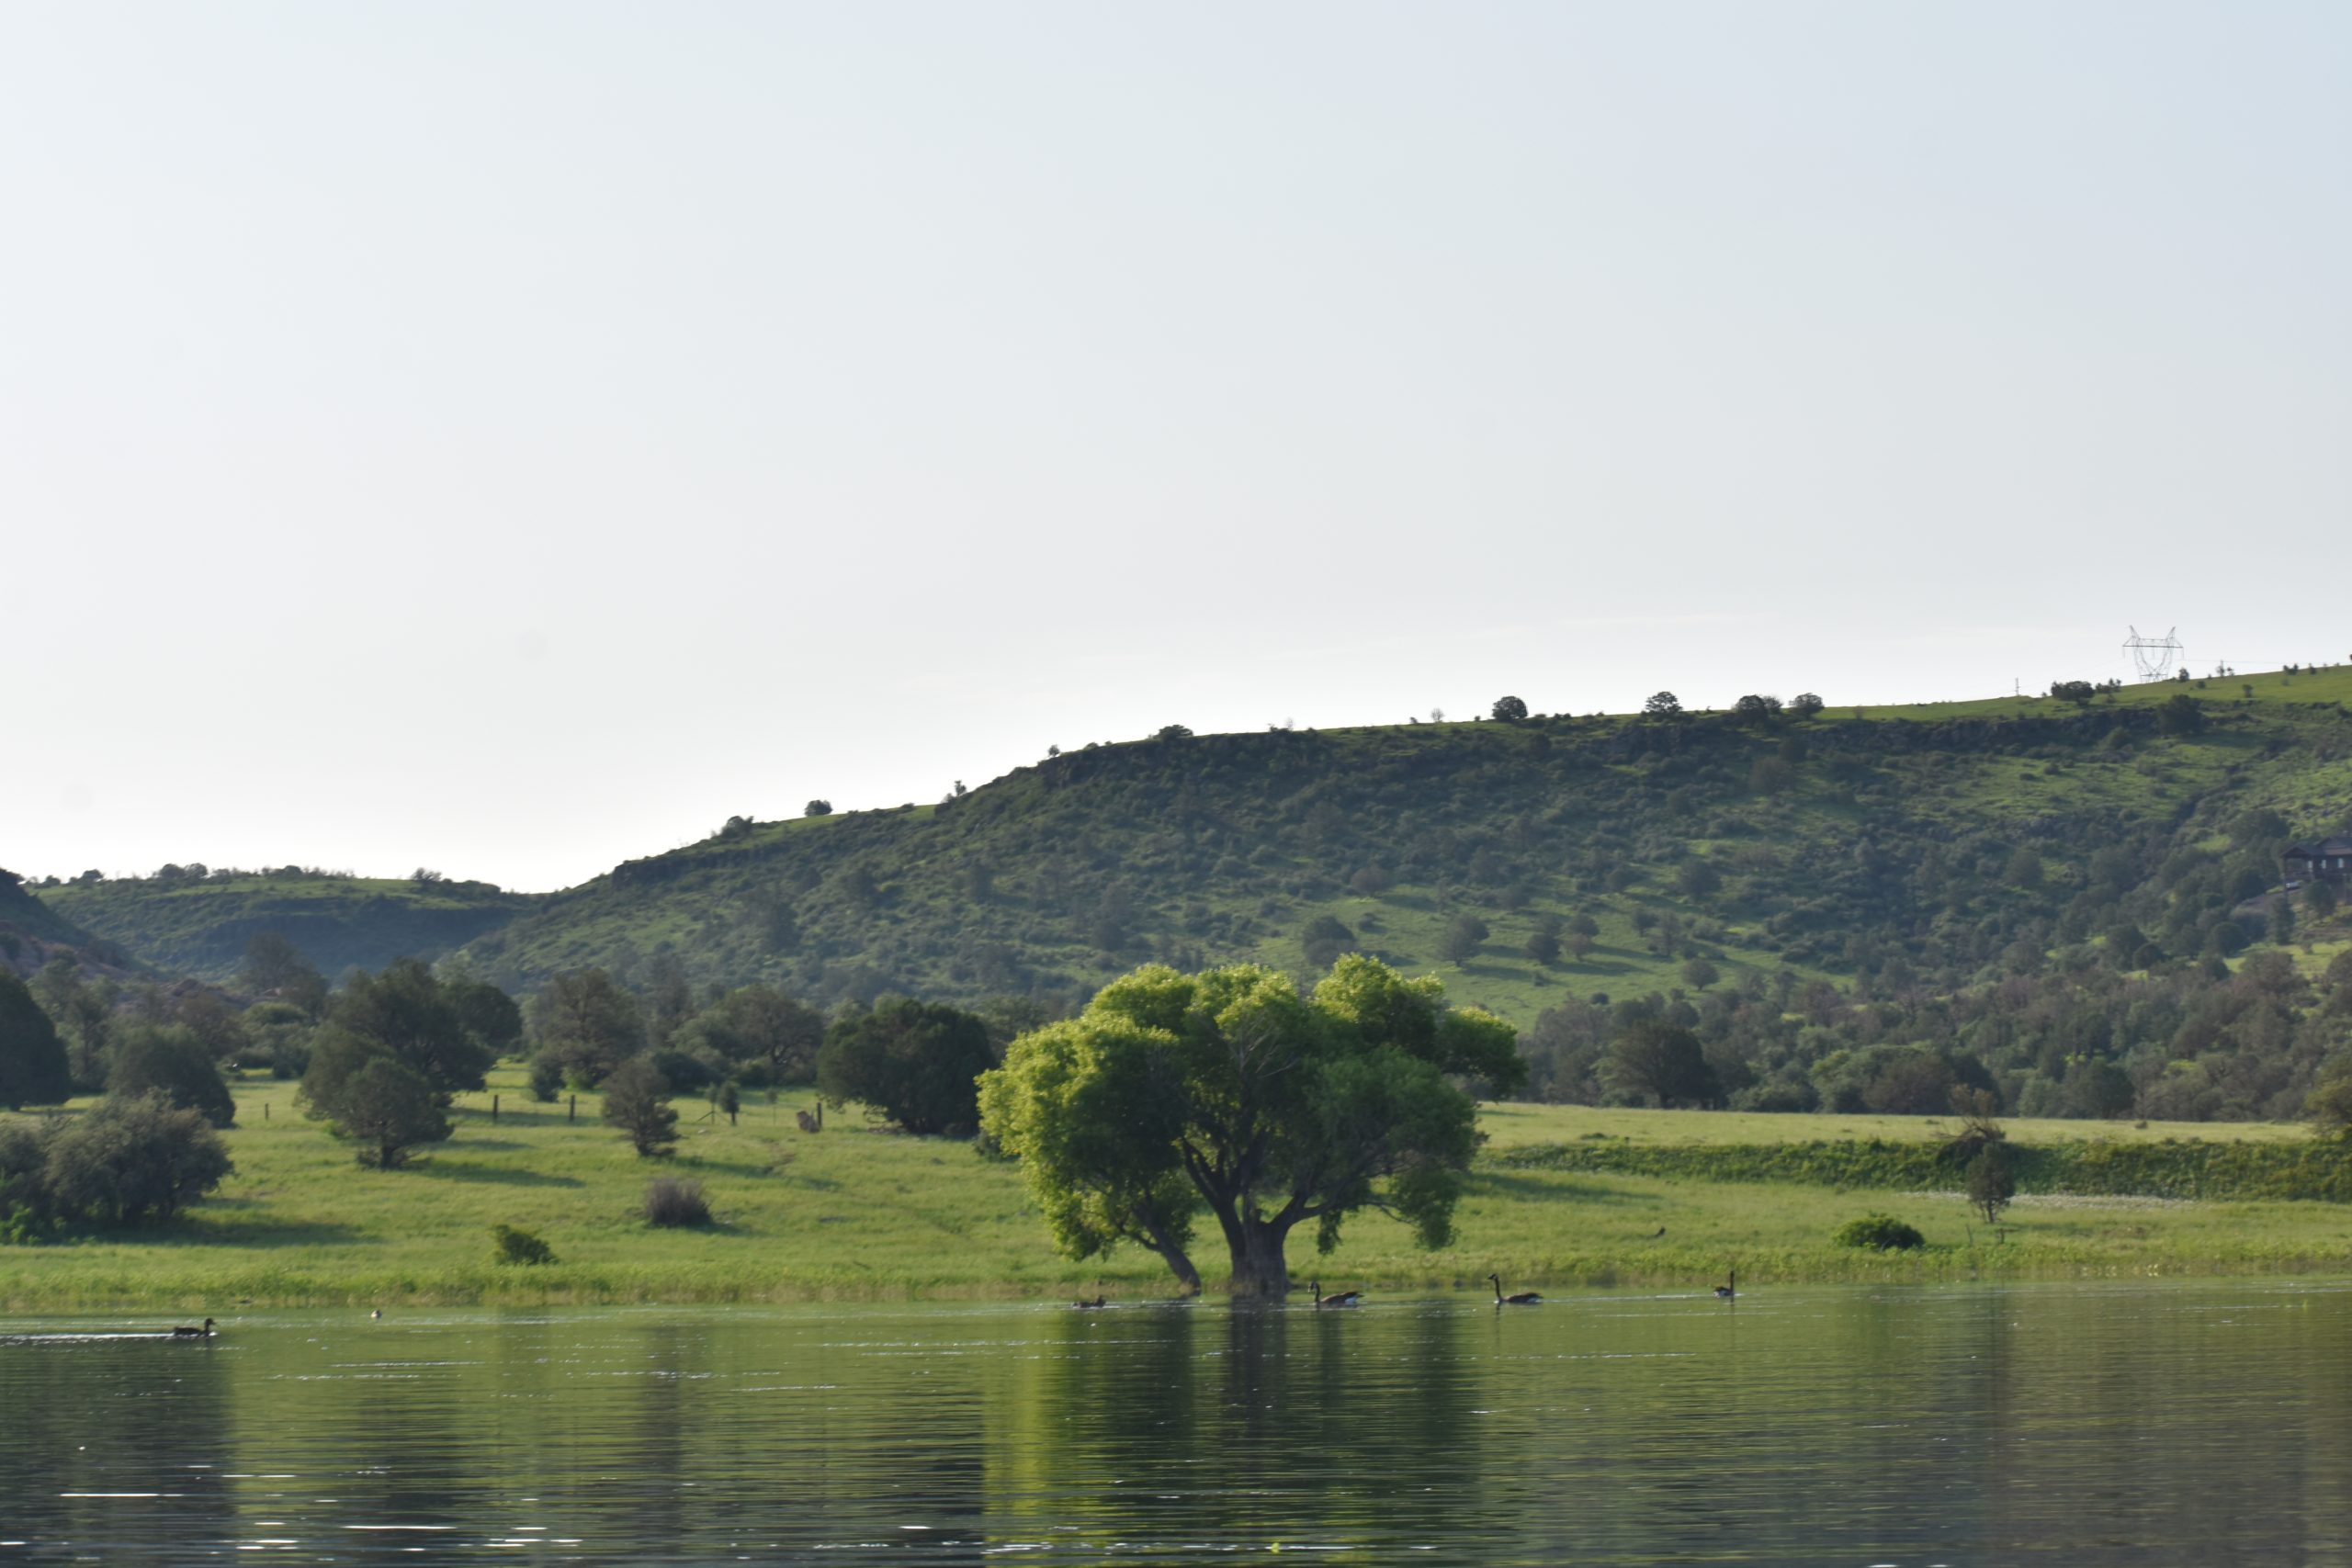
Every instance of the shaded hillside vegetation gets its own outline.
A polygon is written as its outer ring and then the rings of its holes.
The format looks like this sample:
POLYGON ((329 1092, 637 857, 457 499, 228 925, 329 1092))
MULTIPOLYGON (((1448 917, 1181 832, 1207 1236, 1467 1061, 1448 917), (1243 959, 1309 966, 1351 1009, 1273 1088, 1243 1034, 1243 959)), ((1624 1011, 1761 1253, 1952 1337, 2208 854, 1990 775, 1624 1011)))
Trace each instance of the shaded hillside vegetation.
POLYGON ((366 879, 289 867, 269 872, 211 871, 171 866, 152 878, 84 879, 39 888, 40 899, 59 914, 163 973, 232 982, 253 937, 270 932, 287 939, 330 977, 354 967, 375 971, 400 955, 435 959, 505 923, 536 903, 532 896, 508 893, 488 884, 430 879, 366 879))
POLYGON ((952 999, 1020 992, 1075 1000, 1140 961, 1190 967, 1238 958, 1316 973, 1351 948, 1444 975, 1451 994, 1526 1023, 1564 998, 1860 979, 1894 991, 1951 990, 2027 968, 2128 927, 2151 964, 2235 952, 2249 933, 2238 907, 2270 886, 2285 835, 2339 825, 2352 809, 2352 675, 2333 671, 2220 685, 2132 689, 2086 703, 2010 701, 1871 716, 1555 719, 1150 739, 1059 756, 941 805, 758 824, 740 820, 704 843, 624 865, 469 944, 481 972, 522 989, 585 964, 639 981, 657 960, 676 959, 697 988, 762 980, 826 1004, 896 991, 952 999))

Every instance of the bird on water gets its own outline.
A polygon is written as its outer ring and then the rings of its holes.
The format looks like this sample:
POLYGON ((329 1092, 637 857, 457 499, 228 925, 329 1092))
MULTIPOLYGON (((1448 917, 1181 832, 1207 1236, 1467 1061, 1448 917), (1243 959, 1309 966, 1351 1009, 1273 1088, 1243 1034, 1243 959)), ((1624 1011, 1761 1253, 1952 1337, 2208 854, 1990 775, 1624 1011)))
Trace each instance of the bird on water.
POLYGON ((1487 1278, 1495 1286, 1497 1305, 1516 1304, 1539 1304, 1543 1299, 1540 1293, 1532 1291, 1517 1292, 1507 1295, 1501 1291, 1498 1274, 1490 1274, 1487 1278))
POLYGON ((175 1326, 170 1332, 172 1338, 185 1338, 206 1339, 213 1336, 215 1322, 214 1318, 207 1317, 200 1326, 182 1325, 175 1326))
POLYGON ((1326 1295, 1320 1292, 1319 1280, 1310 1280, 1310 1293, 1317 1307, 1351 1307, 1360 1304, 1363 1299, 1363 1292, 1356 1291, 1346 1291, 1326 1295))
POLYGON ((1719 1299, 1728 1300, 1736 1297, 1736 1270, 1727 1271, 1727 1282, 1713 1288, 1713 1293, 1719 1299))
POLYGON ((1082 1299, 1076 1301, 1072 1303, 1075 1309, 1083 1310, 1100 1309, 1106 1307, 1106 1298, 1102 1294, 1098 1293, 1097 1297, 1090 1301, 1082 1299))

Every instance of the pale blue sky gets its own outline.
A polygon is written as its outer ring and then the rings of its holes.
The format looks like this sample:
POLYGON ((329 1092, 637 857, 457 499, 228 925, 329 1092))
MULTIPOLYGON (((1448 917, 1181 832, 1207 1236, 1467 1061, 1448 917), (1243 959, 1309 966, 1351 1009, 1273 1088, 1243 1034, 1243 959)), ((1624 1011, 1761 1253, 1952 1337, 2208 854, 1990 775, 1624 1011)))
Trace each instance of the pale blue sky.
POLYGON ((28 874, 295 861, 555 887, 748 815, 932 799, 1043 753, 1184 721, 1199 730, 1384 721, 1519 694, 1539 711, 1621 709, 1668 685, 1694 705, 1811 688, 1837 702, 1971 694, 2116 671, 2127 621, 2245 667, 2352 655, 2352 625, 2297 575, 2341 581, 2352 514, 2352 9, 2332 5, 269 6, 0 5, 0 594, 12 635, 0 863, 28 874))

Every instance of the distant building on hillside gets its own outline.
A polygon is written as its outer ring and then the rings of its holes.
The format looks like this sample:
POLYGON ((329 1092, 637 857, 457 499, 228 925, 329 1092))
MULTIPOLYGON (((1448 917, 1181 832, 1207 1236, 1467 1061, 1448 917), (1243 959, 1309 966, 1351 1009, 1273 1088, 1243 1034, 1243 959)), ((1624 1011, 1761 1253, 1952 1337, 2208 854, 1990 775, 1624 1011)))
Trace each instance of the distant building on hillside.
POLYGON ((2283 878, 2290 887, 2310 880, 2322 880, 2339 885, 2352 884, 2352 836, 2337 835, 2312 843, 2290 844, 2282 853, 2283 878))

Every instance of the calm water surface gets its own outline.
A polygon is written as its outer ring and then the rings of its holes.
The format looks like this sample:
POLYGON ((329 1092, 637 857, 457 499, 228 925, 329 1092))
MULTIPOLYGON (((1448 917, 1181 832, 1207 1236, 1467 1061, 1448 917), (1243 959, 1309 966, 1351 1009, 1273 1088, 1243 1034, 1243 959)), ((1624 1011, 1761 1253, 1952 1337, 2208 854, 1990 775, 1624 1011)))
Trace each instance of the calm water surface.
POLYGON ((1588 1293, 1502 1313, 1470 1297, 1376 1299, 1355 1312, 1132 1305, 1097 1313, 1034 1305, 447 1312, 243 1314, 209 1345, 99 1336, 155 1322, 0 1320, 0 1562, 164 1564, 245 1556, 310 1562, 1190 1562, 1210 1553, 1313 1552, 1324 1562, 1854 1563, 2352 1562, 2352 1286, 2258 1280, 2215 1285, 1759 1289, 1737 1301, 1588 1293))

